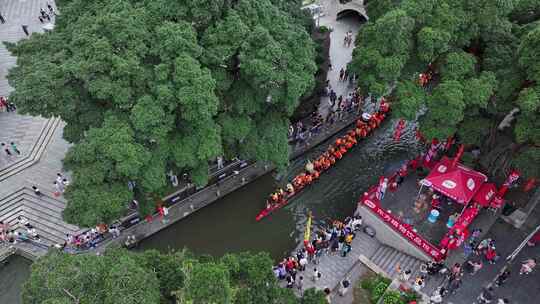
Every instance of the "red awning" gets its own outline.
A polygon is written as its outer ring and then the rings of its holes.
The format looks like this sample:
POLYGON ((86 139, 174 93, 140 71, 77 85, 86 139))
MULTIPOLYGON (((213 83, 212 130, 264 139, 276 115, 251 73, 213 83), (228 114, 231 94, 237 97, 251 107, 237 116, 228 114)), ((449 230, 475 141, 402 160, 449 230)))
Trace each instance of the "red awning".
POLYGON ((445 157, 440 162, 435 165, 427 177, 420 182, 424 185, 430 187, 455 200, 460 203, 464 204, 468 203, 479 190, 483 184, 487 181, 487 177, 483 174, 458 164, 457 166, 451 168, 451 160, 445 157))
POLYGON ((496 186, 492 183, 484 183, 477 193, 474 195, 473 200, 474 201, 485 207, 489 206, 489 204, 494 197, 497 192, 497 190, 496 186))

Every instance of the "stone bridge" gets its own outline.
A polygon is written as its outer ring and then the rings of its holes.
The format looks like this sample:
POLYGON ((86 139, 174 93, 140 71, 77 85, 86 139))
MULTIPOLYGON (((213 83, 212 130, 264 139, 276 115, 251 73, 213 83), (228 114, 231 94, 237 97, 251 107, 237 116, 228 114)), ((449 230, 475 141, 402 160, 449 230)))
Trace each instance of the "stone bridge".
POLYGON ((365 21, 369 20, 369 17, 367 15, 364 5, 364 1, 362 0, 351 0, 343 4, 340 2, 344 2, 348 0, 341 0, 338 2, 337 19, 338 19, 346 15, 348 15, 352 13, 358 14, 359 17, 365 21))

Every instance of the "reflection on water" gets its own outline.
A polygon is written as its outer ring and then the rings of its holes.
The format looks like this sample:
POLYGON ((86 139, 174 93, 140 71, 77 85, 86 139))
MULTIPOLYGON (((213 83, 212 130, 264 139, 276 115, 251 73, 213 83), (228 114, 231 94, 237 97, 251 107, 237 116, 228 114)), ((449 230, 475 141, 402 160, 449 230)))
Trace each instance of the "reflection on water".
MULTIPOLYGON (((358 197, 370 186, 377 182, 378 178, 388 167, 397 169, 404 160, 413 157, 417 151, 412 128, 405 129, 401 141, 395 143, 392 138, 395 121, 383 123, 382 127, 366 140, 361 142, 331 169, 323 174, 319 180, 292 199, 289 205, 259 222, 255 222, 254 217, 263 208, 268 194, 274 190, 276 184, 271 175, 267 175, 216 202, 163 231, 143 241, 141 245, 142 249, 156 248, 162 250, 187 247, 197 253, 204 254, 221 255, 227 252, 250 251, 267 251, 277 260, 294 248, 297 242, 302 237, 307 211, 312 211, 316 221, 327 219, 341 219, 353 213, 358 197)), ((308 159, 313 159, 325 150, 332 139, 304 156, 295 160, 290 166, 284 180, 278 182, 282 184, 300 172, 308 159)))
POLYGON ((5 304, 18 304, 22 303, 21 294, 22 286, 29 276, 31 261, 17 255, 13 255, 3 262, 0 262, 0 303, 5 304))

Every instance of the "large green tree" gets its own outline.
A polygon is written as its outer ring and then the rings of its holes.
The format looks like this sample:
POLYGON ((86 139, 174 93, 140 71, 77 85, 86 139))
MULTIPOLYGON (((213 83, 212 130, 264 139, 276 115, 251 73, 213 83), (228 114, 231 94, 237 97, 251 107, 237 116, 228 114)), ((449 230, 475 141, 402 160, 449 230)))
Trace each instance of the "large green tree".
POLYGON ((519 168, 527 177, 539 177, 540 115, 540 56, 540 0, 481 1, 453 0, 386 0, 368 2, 369 22, 361 29, 350 67, 360 75, 359 84, 364 90, 380 96, 393 87, 394 109, 399 116, 413 120, 421 113, 418 123, 420 130, 428 137, 444 138, 457 134, 461 142, 482 147, 485 168, 495 174, 503 173, 513 166, 519 168), (427 88, 421 88, 418 83, 418 74, 428 71, 428 64, 436 76, 427 88), (512 109, 516 109, 520 112, 509 129, 496 129, 512 109))
POLYGON ((196 184, 203 185, 207 182, 209 162, 222 155, 269 161, 281 167, 288 164, 287 126, 289 117, 298 105, 299 98, 313 87, 315 69, 313 44, 303 25, 298 1, 289 3, 275 0, 241 0, 237 1, 213 0, 130 0, 108 1, 65 0, 59 3, 62 14, 57 17, 55 31, 34 35, 16 44, 8 44, 8 48, 17 58, 17 66, 9 72, 8 79, 14 90, 11 97, 21 112, 49 117, 60 116, 66 123, 63 136, 74 144, 65 159, 65 166, 73 172, 74 180, 67 191, 68 206, 64 214, 68 222, 86 226, 109 221, 122 215, 128 202, 136 196, 144 214, 153 210, 153 194, 159 193, 166 185, 166 171, 188 172, 196 184), (128 181, 136 184, 135 192, 127 190, 128 181))
POLYGON ((152 250, 136 253, 120 249, 111 249, 102 255, 88 254, 71 255, 53 251, 33 264, 30 276, 23 288, 23 304, 40 303, 78 303, 83 304, 106 303, 173 303, 177 301, 181 303, 230 304, 249 304, 253 303, 266 304, 326 303, 323 292, 307 289, 303 298, 297 298, 291 289, 281 288, 272 271, 273 261, 267 253, 249 254, 251 253, 228 254, 220 258, 194 256, 185 250, 180 252, 162 253, 152 250))

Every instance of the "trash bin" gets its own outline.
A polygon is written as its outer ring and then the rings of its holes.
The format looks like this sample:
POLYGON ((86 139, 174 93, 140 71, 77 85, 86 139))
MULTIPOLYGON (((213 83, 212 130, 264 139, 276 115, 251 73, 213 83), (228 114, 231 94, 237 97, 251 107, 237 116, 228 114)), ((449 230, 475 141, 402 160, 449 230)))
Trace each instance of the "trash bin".
POLYGON ((434 209, 432 209, 429 214, 428 219, 429 222, 431 223, 435 223, 437 220, 440 214, 440 212, 438 210, 434 209))

